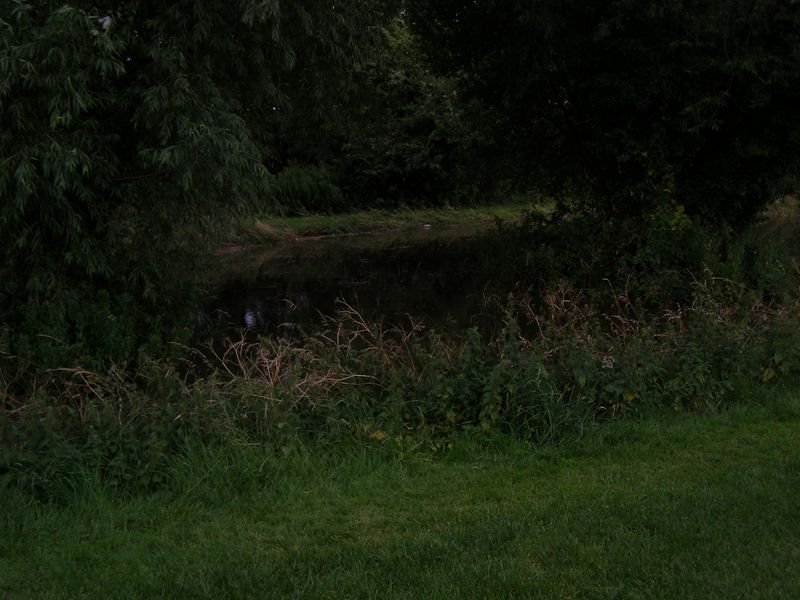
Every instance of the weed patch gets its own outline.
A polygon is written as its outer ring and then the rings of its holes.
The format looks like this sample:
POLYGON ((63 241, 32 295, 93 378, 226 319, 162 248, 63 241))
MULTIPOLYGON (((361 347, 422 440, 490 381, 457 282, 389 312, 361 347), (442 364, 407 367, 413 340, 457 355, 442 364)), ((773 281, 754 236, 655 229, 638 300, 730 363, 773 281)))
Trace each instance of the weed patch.
POLYGON ((800 369, 800 335, 796 327, 798 306, 766 305, 740 287, 710 274, 694 285, 691 302, 649 317, 626 293, 608 289, 603 305, 565 284, 548 293, 538 308, 526 297, 511 298, 501 331, 487 341, 474 329, 461 336, 443 336, 412 320, 404 329, 367 322, 352 306, 342 303, 337 316, 326 319, 321 331, 295 344, 281 339, 228 339, 191 352, 191 359, 178 370, 166 364, 149 363, 134 376, 115 368, 104 374, 80 369, 53 370, 35 381, 28 396, 15 397, 6 385, 1 420, 5 479, 46 496, 57 495, 78 473, 89 472, 117 489, 150 489, 164 485, 169 458, 189 443, 216 446, 228 444, 263 445, 280 457, 312 444, 323 447, 344 442, 378 446, 400 452, 421 447, 444 451, 458 435, 509 435, 541 445, 577 438, 592 423, 660 410, 714 412, 732 406, 749 386, 795 382, 800 369))

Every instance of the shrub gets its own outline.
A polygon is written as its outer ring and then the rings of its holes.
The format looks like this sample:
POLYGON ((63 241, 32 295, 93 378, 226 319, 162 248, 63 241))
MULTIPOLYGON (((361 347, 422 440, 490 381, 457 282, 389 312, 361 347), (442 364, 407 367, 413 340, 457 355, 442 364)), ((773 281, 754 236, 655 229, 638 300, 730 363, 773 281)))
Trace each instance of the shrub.
POLYGON ((344 196, 334 180, 333 176, 325 165, 306 165, 290 164, 275 175, 270 187, 271 206, 265 207, 267 212, 271 212, 275 210, 293 215, 312 213, 330 213, 343 212, 347 208, 344 196))

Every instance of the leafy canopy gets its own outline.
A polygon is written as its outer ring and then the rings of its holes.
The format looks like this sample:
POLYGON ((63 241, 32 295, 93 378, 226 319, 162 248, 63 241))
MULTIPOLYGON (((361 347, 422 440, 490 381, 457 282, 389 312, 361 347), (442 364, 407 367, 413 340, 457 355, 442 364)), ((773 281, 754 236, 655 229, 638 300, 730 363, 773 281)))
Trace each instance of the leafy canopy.
POLYGON ((192 260, 211 230, 267 192, 270 179, 263 160, 270 152, 270 136, 259 127, 267 115, 301 94, 333 92, 351 67, 363 58, 390 3, 364 2, 351 3, 199 0, 132 0, 114 3, 114 9, 101 9, 91 2, 0 0, 0 239, 0 320, 6 349, 48 362, 41 349, 49 343, 54 354, 61 345, 107 358, 125 359, 147 337, 171 339, 173 325, 187 322, 184 315, 196 288, 196 267, 192 260))

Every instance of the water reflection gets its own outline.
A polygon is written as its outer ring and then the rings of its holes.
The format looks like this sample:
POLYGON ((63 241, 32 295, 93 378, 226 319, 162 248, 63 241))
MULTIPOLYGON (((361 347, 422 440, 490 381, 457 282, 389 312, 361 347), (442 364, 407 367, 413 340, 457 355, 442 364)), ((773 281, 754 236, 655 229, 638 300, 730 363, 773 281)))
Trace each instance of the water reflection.
POLYGON ((399 243, 376 250, 337 240, 307 241, 271 248, 266 252, 240 254, 230 268, 237 274, 221 285, 209 313, 230 315, 225 326, 245 329, 254 334, 302 335, 303 330, 318 325, 321 315, 334 315, 339 298, 357 309, 368 319, 382 321, 387 324, 406 322, 409 315, 424 321, 428 327, 443 329, 477 326, 483 328, 496 317, 496 298, 505 296, 520 276, 510 268, 497 235, 478 238, 410 244, 399 243))

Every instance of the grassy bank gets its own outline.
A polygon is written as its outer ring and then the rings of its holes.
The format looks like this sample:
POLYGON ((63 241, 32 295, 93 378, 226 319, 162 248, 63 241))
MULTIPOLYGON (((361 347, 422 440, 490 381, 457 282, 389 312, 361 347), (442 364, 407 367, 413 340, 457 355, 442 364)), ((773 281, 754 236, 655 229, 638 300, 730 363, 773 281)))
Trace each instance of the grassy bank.
POLYGON ((795 507, 800 488, 800 405, 797 391, 773 396, 715 416, 682 415, 606 424, 559 448, 539 449, 502 437, 458 441, 442 456, 365 447, 279 460, 255 446, 232 446, 217 452, 198 450, 174 459, 175 481, 170 488, 146 497, 122 498, 83 481, 67 506, 41 505, 15 492, 4 491, 0 531, 0 595, 7 598, 36 598, 115 597, 432 597, 619 597, 792 598, 800 595, 800 515, 795 507))
POLYGON ((388 232, 394 234, 415 235, 422 231, 428 236, 448 236, 459 237, 478 234, 493 230, 498 219, 510 223, 518 223, 527 211, 534 209, 546 212, 550 210, 549 206, 534 207, 528 202, 465 208, 397 209, 376 209, 343 214, 327 215, 312 214, 292 217, 262 217, 242 229, 239 236, 243 240, 253 242, 279 241, 299 237, 376 233, 388 232))

